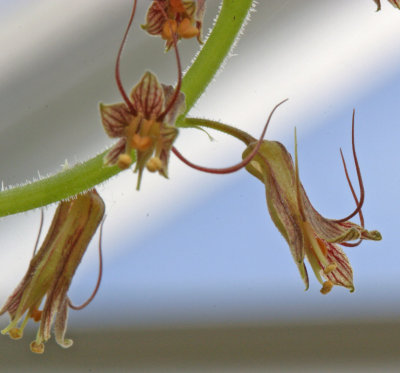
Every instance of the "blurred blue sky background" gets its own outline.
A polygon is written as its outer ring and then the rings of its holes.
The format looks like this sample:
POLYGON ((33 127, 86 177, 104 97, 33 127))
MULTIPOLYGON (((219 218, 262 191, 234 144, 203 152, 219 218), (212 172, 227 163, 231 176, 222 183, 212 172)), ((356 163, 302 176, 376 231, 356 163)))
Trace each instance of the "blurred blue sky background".
MULTIPOLYGON (((399 253, 398 246, 398 188, 399 182, 397 146, 400 133, 397 116, 399 111, 400 83, 400 70, 390 79, 352 104, 356 109, 356 142, 366 189, 366 201, 364 210, 367 228, 380 230, 384 238, 382 242, 365 242, 359 247, 345 249, 354 269, 355 293, 350 293, 345 289, 336 287, 327 297, 319 293, 320 286, 310 272, 311 284, 309 292, 304 292, 303 285, 285 242, 272 223, 267 211, 263 184, 243 172, 231 177, 231 181, 175 218, 138 242, 133 249, 128 239, 119 243, 127 254, 123 262, 118 258, 113 259, 106 269, 102 290, 109 296, 99 296, 96 301, 109 315, 122 315, 127 322, 150 323, 155 321, 163 323, 225 322, 321 320, 330 322, 347 319, 396 318, 400 315, 400 302, 397 294, 399 253)), ((310 133, 299 136, 300 170, 304 185, 315 207, 326 216, 340 218, 353 209, 354 205, 342 168, 338 150, 341 145, 351 164, 351 105, 343 105, 341 109, 314 119, 316 128, 310 133)), ((284 143, 293 151, 293 139, 289 137, 284 143)), ((301 129, 303 123, 292 123, 301 129)), ((151 216, 146 219, 151 226, 151 216)), ((353 167, 353 181, 356 181, 353 167)))

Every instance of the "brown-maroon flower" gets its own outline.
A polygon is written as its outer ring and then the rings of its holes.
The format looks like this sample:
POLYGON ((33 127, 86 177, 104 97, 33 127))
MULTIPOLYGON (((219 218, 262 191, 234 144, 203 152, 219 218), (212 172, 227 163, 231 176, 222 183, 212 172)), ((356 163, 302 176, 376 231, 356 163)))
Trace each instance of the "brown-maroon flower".
MULTIPOLYGON (((2 330, 2 334, 7 334, 14 339, 22 338, 24 328, 30 318, 40 323, 36 338, 30 345, 32 352, 39 353, 44 353, 44 344, 50 337, 51 326, 54 320, 54 330, 57 343, 65 348, 72 346, 72 340, 64 338, 67 326, 68 306, 78 309, 84 308, 72 306, 67 295, 74 274, 85 252, 90 241, 103 218, 105 208, 103 201, 94 189, 68 201, 60 202, 47 235, 41 247, 31 260, 28 270, 21 282, 0 310, 0 315, 8 312, 10 316, 10 324, 2 330), (46 297, 43 309, 39 311, 42 301, 46 297), (26 313, 22 323, 18 328, 18 324, 26 313)), ((92 297, 97 290, 97 285, 92 297)))
MULTIPOLYGON (((363 201, 363 197, 358 201, 350 182, 350 185, 358 206, 354 213, 342 220, 334 220, 325 218, 316 211, 309 200, 299 178, 296 143, 295 164, 293 164, 292 157, 281 143, 273 141, 264 141, 255 157, 246 167, 249 172, 265 184, 268 209, 274 223, 289 245, 292 254, 307 288, 310 285, 304 259, 307 258, 318 280, 322 285, 321 293, 327 294, 335 284, 354 290, 352 269, 348 259, 340 245, 347 246, 354 246, 363 240, 382 240, 379 231, 368 231, 363 226, 363 219, 361 214, 361 226, 349 221, 349 218, 360 212, 363 201), (347 241, 360 240, 354 244, 347 241)), ((252 143, 248 147, 243 154, 244 158, 251 152, 256 143, 252 143)), ((354 125, 353 128, 353 150, 355 155, 354 144, 354 125)), ((355 157, 358 171, 359 170, 357 161, 355 157)))
POLYGON ((168 177, 168 163, 171 147, 179 132, 175 126, 175 119, 185 110, 184 94, 180 92, 172 106, 165 112, 167 104, 174 99, 175 92, 172 86, 161 85, 154 74, 150 72, 146 72, 139 83, 134 87, 130 95, 130 107, 125 103, 119 103, 111 105, 100 104, 101 120, 108 137, 121 139, 110 149, 104 159, 105 164, 110 165, 116 164, 122 169, 128 168, 133 163, 132 152, 136 152, 136 170, 138 174, 138 182, 137 187, 139 190, 143 170, 146 165, 150 172, 158 171, 163 177, 168 177))
POLYGON ((141 27, 152 35, 161 36, 166 42, 166 50, 170 49, 173 44, 173 33, 175 33, 177 39, 197 37, 197 40, 202 44, 202 24, 204 16, 205 6, 205 0, 190 1, 176 0, 154 0, 148 10, 146 18, 146 24, 141 27))

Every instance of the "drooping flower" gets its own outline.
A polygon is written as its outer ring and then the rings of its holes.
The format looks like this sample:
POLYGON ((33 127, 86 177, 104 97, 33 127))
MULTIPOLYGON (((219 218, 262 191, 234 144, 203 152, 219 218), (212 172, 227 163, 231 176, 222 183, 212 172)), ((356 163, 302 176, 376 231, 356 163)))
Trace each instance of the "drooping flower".
MULTIPOLYGON (((340 246, 356 246, 348 241, 357 240, 382 240, 379 231, 368 231, 364 227, 351 222, 347 219, 335 220, 325 218, 316 211, 309 200, 299 178, 297 162, 297 144, 295 156, 295 166, 290 154, 281 143, 273 141, 264 141, 257 154, 247 166, 246 169, 265 184, 268 209, 274 223, 287 242, 307 289, 310 285, 304 259, 307 258, 318 280, 322 285, 321 293, 325 294, 329 292, 334 285, 344 286, 352 291, 354 290, 352 269, 348 259, 340 246)), ((243 154, 244 158, 256 146, 251 143, 243 154)))
POLYGON ((176 33, 176 39, 197 37, 198 42, 202 44, 202 24, 204 16, 205 6, 205 0, 190 1, 178 0, 154 0, 148 10, 146 18, 146 24, 141 27, 152 35, 161 36, 166 42, 166 49, 169 50, 173 44, 173 33, 176 33))
MULTIPOLYGON (((388 0, 394 7, 400 9, 400 0, 388 0)), ((377 5, 377 11, 381 10, 381 1, 379 0, 374 0, 374 1, 377 5)))
POLYGON ((97 229, 104 215, 104 202, 94 189, 68 201, 61 202, 58 206, 46 237, 41 247, 31 260, 28 270, 21 282, 0 310, 0 315, 8 312, 10 316, 10 324, 2 330, 2 334, 7 334, 14 339, 22 338, 24 328, 30 318, 40 323, 36 338, 30 345, 32 352, 39 353, 44 353, 44 344, 50 337, 51 328, 54 321, 54 332, 57 343, 65 348, 72 346, 72 340, 65 338, 67 324, 68 306, 71 306, 67 293, 76 270, 85 252, 90 241, 97 229), (44 298, 43 310, 38 311, 44 298), (18 324, 25 314, 24 320, 18 328, 18 324))
POLYGON ((129 99, 130 107, 125 103, 119 103, 111 105, 100 104, 101 119, 105 130, 110 138, 121 138, 110 150, 105 157, 104 161, 106 165, 117 165, 122 169, 128 168, 132 163, 132 151, 136 151, 136 165, 135 172, 138 171, 138 181, 137 188, 139 189, 142 174, 145 166, 152 172, 158 171, 163 177, 168 177, 168 163, 170 151, 174 141, 177 137, 178 131, 174 125, 176 118, 185 110, 184 95, 180 91, 174 99, 176 93, 172 86, 161 85, 158 81, 156 76, 150 72, 146 72, 139 83, 133 88, 129 99), (166 106, 173 102, 171 107, 166 106))

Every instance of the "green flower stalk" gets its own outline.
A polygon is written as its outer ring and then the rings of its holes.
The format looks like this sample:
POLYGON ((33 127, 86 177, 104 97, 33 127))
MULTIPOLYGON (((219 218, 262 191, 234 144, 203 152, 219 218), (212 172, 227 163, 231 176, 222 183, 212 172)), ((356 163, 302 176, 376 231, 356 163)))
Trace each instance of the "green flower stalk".
MULTIPOLYGON (((341 246, 357 246, 363 240, 381 240, 381 235, 377 230, 369 231, 364 228, 364 221, 361 209, 364 202, 364 189, 355 149, 354 138, 354 113, 353 111, 352 136, 353 153, 360 185, 361 195, 358 200, 348 176, 346 165, 343 158, 344 167, 351 190, 357 205, 356 209, 347 217, 339 220, 327 219, 317 212, 309 200, 300 180, 299 173, 296 140, 295 163, 283 144, 275 141, 264 140, 257 153, 245 168, 265 185, 267 205, 272 220, 289 245, 293 257, 307 289, 309 285, 309 279, 304 261, 307 258, 318 281, 322 284, 321 293, 326 294, 336 285, 342 286, 354 291, 353 273, 350 263, 341 246), (349 220, 358 213, 360 217, 360 225, 354 223, 349 220)), ((252 136, 240 130, 224 124, 212 121, 192 119, 187 119, 185 123, 189 126, 197 125, 218 130, 232 135, 245 143, 247 147, 242 156, 246 158, 258 144, 252 136)), ((272 112, 269 119, 274 111, 280 105, 277 105, 272 112)))
MULTIPOLYGON (((358 225, 347 220, 339 221, 325 218, 316 211, 309 200, 303 186, 300 181, 297 163, 297 151, 295 155, 295 166, 289 153, 281 143, 273 141, 265 141, 257 154, 247 167, 248 171, 265 185, 268 210, 274 223, 287 242, 307 289, 309 285, 309 280, 304 260, 306 256, 317 279, 322 285, 321 293, 326 294, 335 285, 344 286, 352 291, 354 290, 352 269, 348 259, 340 246, 354 240, 381 240, 381 235, 376 231, 369 231, 358 225)), ((254 147, 250 144, 243 154, 244 157, 254 147)))
MULTIPOLYGON (((114 176, 122 170, 116 166, 108 167, 103 165, 103 159, 107 151, 85 162, 47 178, 21 186, 10 188, 0 192, 0 217, 9 215, 47 205, 73 196, 88 190, 114 176)), ((227 56, 241 29, 252 6, 253 0, 223 0, 220 12, 214 27, 210 35, 196 58, 182 80, 181 92, 185 95, 186 108, 185 113, 176 121, 176 127, 184 127, 184 117, 205 90, 227 56)))

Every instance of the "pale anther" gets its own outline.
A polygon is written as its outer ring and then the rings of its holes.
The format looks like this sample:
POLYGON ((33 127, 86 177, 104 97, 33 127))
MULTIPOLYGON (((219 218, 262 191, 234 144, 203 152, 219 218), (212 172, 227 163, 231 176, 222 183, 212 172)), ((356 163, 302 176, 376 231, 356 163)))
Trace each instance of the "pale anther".
POLYGON ((129 168, 132 163, 132 158, 127 154, 120 154, 118 158, 117 164, 119 168, 123 170, 129 168))
POLYGON ((331 281, 328 280, 324 282, 322 287, 320 291, 322 294, 326 294, 330 292, 334 285, 331 281))
POLYGON ((30 343, 30 348, 33 353, 39 354, 43 354, 44 352, 44 345, 43 343, 39 343, 35 341, 34 341, 30 343))
POLYGON ((22 338, 23 334, 22 330, 19 328, 12 328, 8 333, 11 339, 17 340, 22 338))
POLYGON ((162 169, 162 163, 159 157, 153 157, 147 162, 146 166, 149 172, 154 172, 158 171, 162 169))

